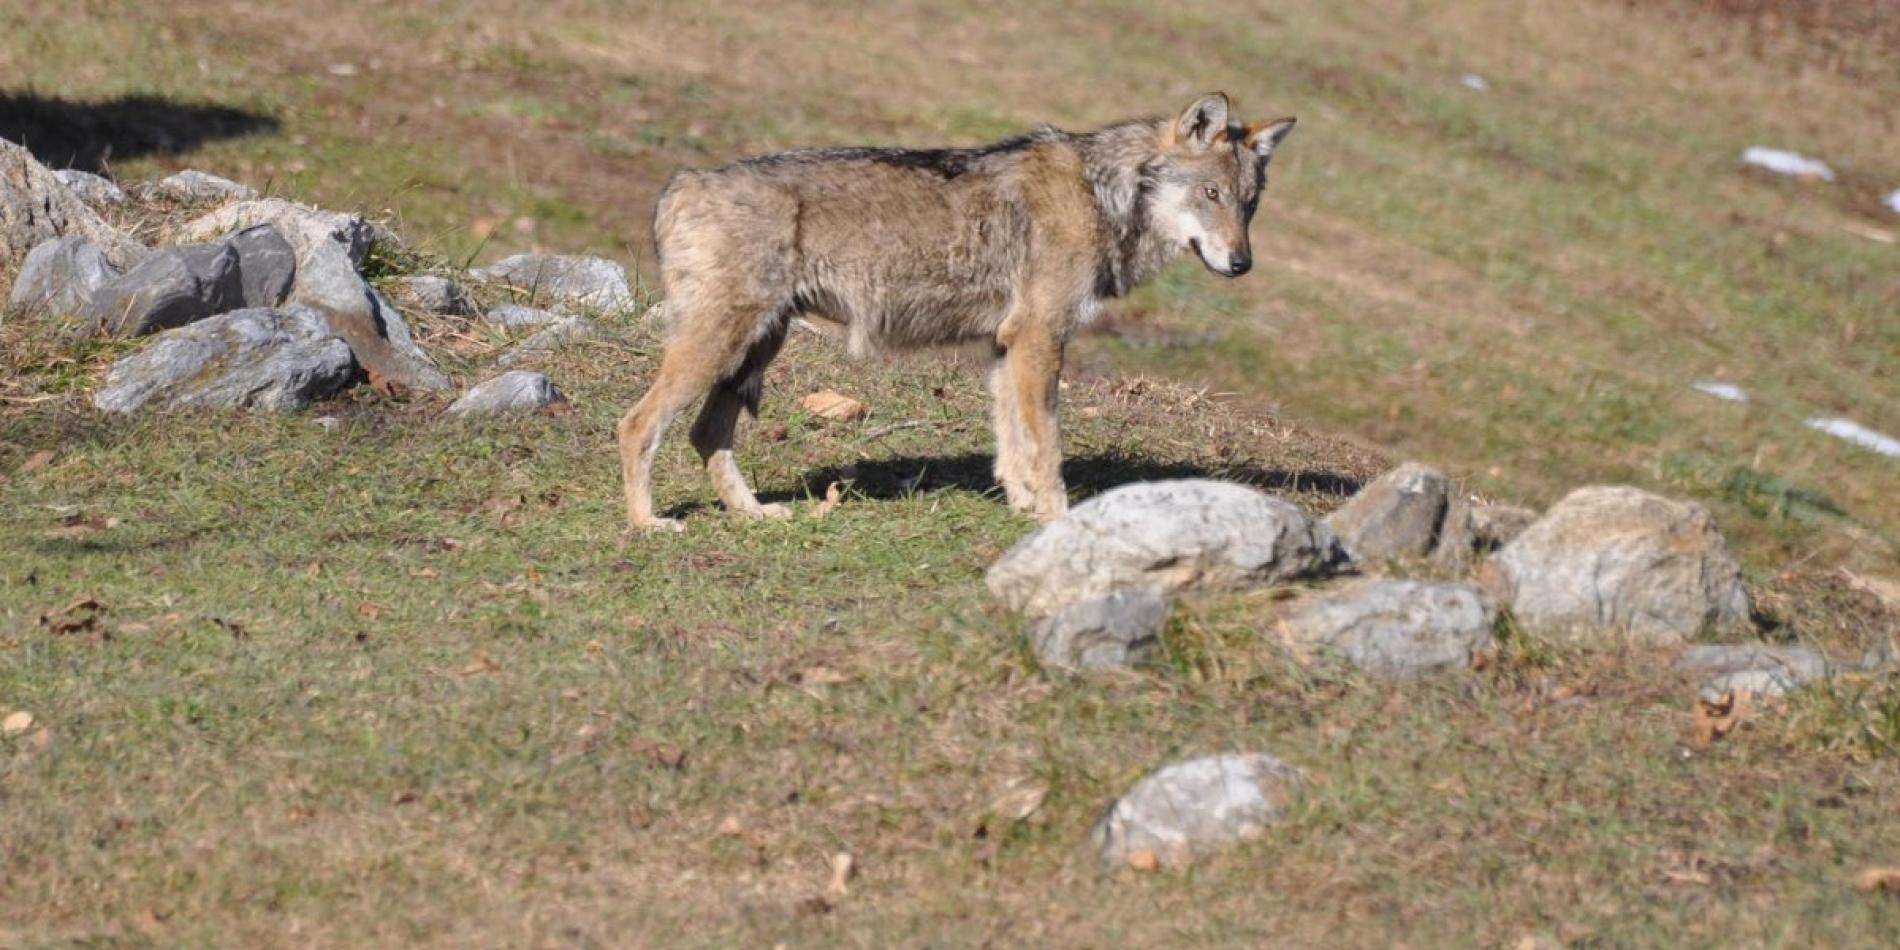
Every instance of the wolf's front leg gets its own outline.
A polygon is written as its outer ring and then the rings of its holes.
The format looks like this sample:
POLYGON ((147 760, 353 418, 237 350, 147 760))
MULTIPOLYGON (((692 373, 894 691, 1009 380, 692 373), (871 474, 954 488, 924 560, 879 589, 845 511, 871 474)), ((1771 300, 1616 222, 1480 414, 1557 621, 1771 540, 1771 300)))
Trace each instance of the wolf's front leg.
MULTIPOLYGON (((1022 334, 1009 346, 1004 358, 1006 380, 999 380, 1000 388, 1009 392, 1016 421, 1013 451, 1009 452, 1028 497, 1028 511, 1040 521, 1049 521, 1066 512, 1069 503, 1061 473, 1061 447, 1057 408, 1059 381, 1063 353, 1062 340, 1052 334, 1022 334)), ((1004 436, 1004 426, 999 422, 999 436, 1004 436)), ((999 397, 999 414, 1005 406, 999 397)), ((999 444, 999 463, 1004 456, 999 444)))

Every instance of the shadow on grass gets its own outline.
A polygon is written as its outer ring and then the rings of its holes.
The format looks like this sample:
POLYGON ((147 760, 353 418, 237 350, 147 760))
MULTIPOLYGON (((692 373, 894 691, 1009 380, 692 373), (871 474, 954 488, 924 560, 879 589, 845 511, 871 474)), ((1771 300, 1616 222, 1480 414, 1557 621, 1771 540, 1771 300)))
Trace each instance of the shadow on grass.
MULTIPOLYGON (((1244 464, 1230 465, 1161 461, 1118 454, 1102 454, 1066 459, 1063 470, 1072 500, 1078 501, 1129 483, 1172 479, 1207 478, 1248 484, 1269 491, 1351 496, 1362 486, 1358 479, 1323 470, 1295 471, 1244 464)), ((953 455, 891 458, 809 470, 794 488, 760 492, 761 502, 788 502, 821 497, 832 482, 848 482, 856 495, 875 500, 890 500, 921 492, 956 490, 1001 494, 992 474, 993 455, 965 453, 953 455)), ((667 513, 677 518, 705 506, 694 501, 667 513)))
POLYGON ((41 162, 52 168, 74 168, 91 172, 102 172, 110 161, 189 151, 214 140, 276 131, 281 123, 274 117, 218 104, 178 102, 158 96, 138 95, 88 102, 46 97, 29 93, 0 92, 0 138, 23 145, 41 162))

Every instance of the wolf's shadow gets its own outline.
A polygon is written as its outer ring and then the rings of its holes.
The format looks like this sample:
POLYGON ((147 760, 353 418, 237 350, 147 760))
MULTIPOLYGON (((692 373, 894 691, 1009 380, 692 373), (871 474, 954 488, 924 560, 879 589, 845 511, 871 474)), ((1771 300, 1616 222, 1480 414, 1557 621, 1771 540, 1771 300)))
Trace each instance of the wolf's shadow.
POLYGON ((91 172, 102 172, 110 162, 149 155, 187 152, 211 141, 278 130, 281 122, 275 117, 219 104, 181 102, 152 95, 136 95, 96 101, 75 101, 20 92, 0 91, 0 138, 25 146, 41 163, 57 169, 73 168, 91 172))

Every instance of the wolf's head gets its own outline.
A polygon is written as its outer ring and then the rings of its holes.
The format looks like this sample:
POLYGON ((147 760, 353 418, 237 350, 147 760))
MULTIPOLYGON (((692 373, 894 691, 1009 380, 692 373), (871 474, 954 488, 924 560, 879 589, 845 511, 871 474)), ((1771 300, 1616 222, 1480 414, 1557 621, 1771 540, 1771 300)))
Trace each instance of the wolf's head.
POLYGON ((1239 124, 1230 120, 1227 95, 1216 92, 1198 98, 1163 130, 1162 160, 1153 168, 1149 212, 1151 225, 1164 239, 1195 252, 1209 270, 1226 277, 1237 277, 1251 270, 1252 259, 1248 228, 1266 181, 1266 170, 1275 147, 1291 132, 1296 120, 1290 117, 1264 123, 1239 124))

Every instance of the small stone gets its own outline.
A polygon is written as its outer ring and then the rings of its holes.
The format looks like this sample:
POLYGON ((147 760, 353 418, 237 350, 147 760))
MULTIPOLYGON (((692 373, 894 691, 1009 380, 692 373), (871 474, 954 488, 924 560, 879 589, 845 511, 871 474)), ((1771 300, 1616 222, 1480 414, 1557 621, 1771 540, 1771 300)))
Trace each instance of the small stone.
POLYGON ((185 203, 193 203, 252 198, 257 194, 253 189, 232 180, 193 169, 188 169, 151 183, 148 189, 153 196, 185 203))
POLYGON ((33 715, 26 711, 16 711, 7 715, 0 723, 0 734, 10 737, 19 735, 25 732, 33 726, 35 719, 33 715))
POLYGON ((1088 671, 1127 668, 1147 660, 1159 647, 1171 603, 1166 595, 1146 588, 1113 592, 1067 605, 1048 617, 1036 622, 1030 630, 1030 641, 1041 663, 1050 669, 1088 671))
POLYGON ((70 237, 50 240, 35 247, 27 256, 16 278, 8 299, 8 311, 24 316, 67 316, 83 313, 94 294, 118 276, 118 272, 98 247, 86 238, 70 237))
POLYGON ((1267 828, 1278 821, 1303 780, 1300 771, 1266 754, 1229 754, 1178 762, 1161 768, 1140 780, 1109 809, 1090 834, 1104 868, 1178 867, 1214 850, 1262 835, 1267 828))
POLYGON ((473 312, 473 304, 466 289, 454 281, 442 276, 430 274, 417 274, 403 278, 403 284, 409 295, 424 312, 463 317, 473 312))
POLYGON ((553 324, 570 318, 566 315, 553 311, 509 303, 488 308, 483 314, 484 319, 508 328, 515 328, 553 324))
POLYGON ((1318 597, 1292 610, 1282 621, 1295 642, 1317 646, 1336 653, 1358 667, 1381 677, 1407 678, 1442 669, 1469 669, 1477 657, 1493 648, 1496 613, 1484 591, 1474 585, 1369 578, 1318 597))
POLYGON ((1676 669, 1700 680, 1701 696, 1713 699, 1733 690, 1745 690, 1757 697, 1779 697, 1808 682, 1825 676, 1830 669, 1827 660, 1815 651, 1801 647, 1782 647, 1756 644, 1702 644, 1689 647, 1677 658, 1676 669))
POLYGON ((532 335, 498 358, 497 363, 503 366, 510 366, 522 361, 537 358, 572 344, 595 338, 598 334, 598 328, 593 322, 583 317, 576 316, 563 319, 532 335))
POLYGON ((548 377, 538 372, 513 370, 473 387, 446 410, 451 415, 466 417, 538 410, 560 401, 564 398, 548 377))
POLYGON ((1356 565, 1362 568, 1392 559, 1421 558, 1429 554, 1437 543, 1448 510, 1450 481, 1441 473, 1416 463, 1405 463, 1370 483, 1339 509, 1324 520, 1356 565))
POLYGON ((105 177, 77 169, 65 169, 54 172, 55 176, 70 190, 83 201, 94 207, 117 207, 125 205, 129 199, 125 192, 115 183, 105 177))
POLYGON ((596 257, 566 255, 516 254, 492 265, 471 271, 477 278, 496 281, 528 291, 536 297, 545 296, 601 310, 618 310, 633 306, 635 300, 626 270, 618 262, 596 257))
POLYGON ((1017 543, 987 571, 989 590, 1012 609, 1034 617, 1046 616, 1067 604, 1124 589, 1213 589, 1268 585, 1326 572, 1342 559, 1331 532, 1291 504, 1244 485, 1208 480, 1171 480, 1125 485, 1089 499, 1017 543))

